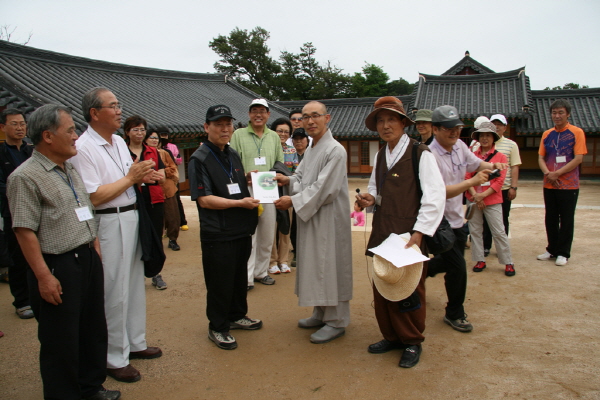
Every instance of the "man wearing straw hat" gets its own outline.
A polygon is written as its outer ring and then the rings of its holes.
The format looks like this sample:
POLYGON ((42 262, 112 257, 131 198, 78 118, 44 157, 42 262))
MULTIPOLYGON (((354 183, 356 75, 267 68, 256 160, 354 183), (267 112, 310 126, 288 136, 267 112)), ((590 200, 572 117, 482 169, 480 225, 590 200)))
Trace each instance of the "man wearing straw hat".
MULTIPOLYGON (((404 134, 404 128, 415 123, 406 116, 402 102, 395 97, 389 96, 377 100, 365 123, 370 130, 376 131, 387 144, 376 156, 375 165, 368 186, 368 194, 356 196, 362 207, 375 206, 371 236, 367 248, 377 247, 392 233, 400 234, 409 232, 411 237, 406 247, 420 247, 423 253, 427 255, 423 235, 433 235, 442 218, 446 196, 443 180, 435 159, 426 146, 422 144, 413 149, 417 142, 404 134), (416 154, 418 158, 420 187, 413 169, 413 158, 416 154)), ((370 353, 383 353, 395 349, 404 349, 399 363, 399 367, 408 368, 415 366, 419 361, 425 326, 425 292, 426 264, 420 263, 400 268, 395 267, 385 260, 375 255, 372 277, 373 281, 374 302, 376 317, 384 339, 367 347, 370 353)))

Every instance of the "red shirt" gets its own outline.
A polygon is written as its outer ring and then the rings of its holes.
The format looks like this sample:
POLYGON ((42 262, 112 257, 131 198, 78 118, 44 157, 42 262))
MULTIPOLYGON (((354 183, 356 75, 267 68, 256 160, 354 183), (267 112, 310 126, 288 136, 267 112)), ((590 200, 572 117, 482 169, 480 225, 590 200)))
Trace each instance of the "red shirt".
MULTIPOLYGON (((494 191, 494 193, 484 198, 484 204, 487 205, 499 204, 503 202, 501 190, 506 176, 507 171, 506 169, 501 171, 500 177, 490 180, 489 185, 474 186, 476 193, 483 193, 491 187, 494 191)), ((507 157, 498 151, 488 162, 493 163, 507 163, 507 157)), ((492 145, 491 149, 486 153, 482 154, 481 147, 473 154, 482 160, 486 160, 487 156, 495 151, 495 145, 492 145)), ((465 175, 465 179, 469 179, 474 176, 477 172, 472 172, 465 175)), ((473 201, 473 197, 467 190, 466 195, 469 201, 473 201)))

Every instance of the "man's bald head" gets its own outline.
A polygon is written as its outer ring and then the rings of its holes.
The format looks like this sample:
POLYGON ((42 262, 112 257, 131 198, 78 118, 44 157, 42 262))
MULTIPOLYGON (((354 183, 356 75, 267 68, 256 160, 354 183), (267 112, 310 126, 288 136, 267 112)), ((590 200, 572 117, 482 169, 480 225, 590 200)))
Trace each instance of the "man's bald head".
POLYGON ((304 128, 307 134, 313 138, 313 146, 327 131, 327 125, 330 120, 330 116, 327 112, 327 108, 323 103, 316 101, 312 101, 303 106, 302 115, 304 128))

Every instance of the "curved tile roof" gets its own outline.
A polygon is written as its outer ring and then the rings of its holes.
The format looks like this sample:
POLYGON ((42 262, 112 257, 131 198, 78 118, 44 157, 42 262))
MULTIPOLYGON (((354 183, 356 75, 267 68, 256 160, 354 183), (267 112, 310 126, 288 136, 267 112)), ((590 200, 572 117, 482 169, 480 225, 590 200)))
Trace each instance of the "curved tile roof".
MULTIPOLYGON (((0 41, 0 105, 17 107, 28 113, 42 104, 58 103, 71 107, 78 129, 84 130, 86 126, 81 110, 81 99, 84 93, 92 87, 105 86, 116 94, 124 108, 124 118, 137 113, 142 116, 151 124, 167 126, 174 133, 202 133, 206 109, 214 104, 228 104, 238 122, 247 123, 247 109, 252 99, 259 96, 221 74, 194 73, 156 69, 113 63, 68 55, 0 41)), ((286 110, 274 103, 270 103, 272 119, 286 115, 286 110)))
MULTIPOLYGON (((335 138, 340 139, 374 139, 378 138, 378 133, 367 129, 364 122, 369 113, 373 110, 373 105, 379 97, 367 97, 365 98, 356 98, 334 99, 318 100, 326 105, 331 116, 331 121, 329 126, 335 138)), ((288 109, 302 108, 308 101, 279 101, 276 103, 288 109)), ((397 96, 404 104, 405 109, 409 112, 408 106, 412 97, 410 94, 405 96, 397 96)))
POLYGON ((414 97, 414 107, 421 109, 432 109, 445 104, 453 105, 457 108, 462 118, 476 118, 481 115, 501 113, 510 118, 528 118, 533 110, 530 83, 524 68, 514 70, 501 73, 490 73, 474 75, 446 75, 440 76, 436 75, 420 74, 418 82, 413 93, 414 97))
POLYGON ((477 72, 481 74, 494 73, 494 71, 472 58, 466 54, 465 57, 441 75, 456 75, 464 69, 466 68, 470 68, 477 72))
POLYGON ((519 135, 542 133, 546 130, 554 126, 550 113, 550 106, 552 102, 558 99, 566 99, 571 103, 572 107, 571 115, 569 119, 570 123, 581 128, 587 134, 600 134, 600 88, 590 88, 588 89, 552 90, 540 90, 532 91, 534 106, 537 111, 529 119, 523 120, 518 120, 516 124, 516 129, 519 135))

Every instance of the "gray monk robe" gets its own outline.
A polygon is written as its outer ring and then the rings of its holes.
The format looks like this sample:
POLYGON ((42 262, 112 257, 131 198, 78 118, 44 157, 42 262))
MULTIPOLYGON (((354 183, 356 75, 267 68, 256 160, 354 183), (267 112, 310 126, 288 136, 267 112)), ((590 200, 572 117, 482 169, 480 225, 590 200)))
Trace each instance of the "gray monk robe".
POLYGON ((347 161, 346 151, 333 137, 328 129, 315 146, 307 149, 303 161, 299 166, 295 175, 290 177, 290 187, 292 203, 297 216, 297 275, 295 292, 299 298, 299 306, 337 306, 338 302, 352 300, 352 262, 350 209, 346 169, 347 161))

